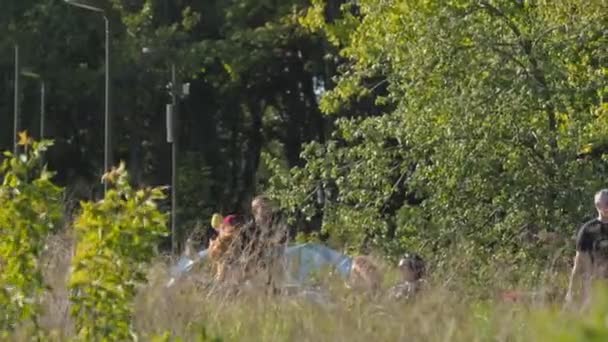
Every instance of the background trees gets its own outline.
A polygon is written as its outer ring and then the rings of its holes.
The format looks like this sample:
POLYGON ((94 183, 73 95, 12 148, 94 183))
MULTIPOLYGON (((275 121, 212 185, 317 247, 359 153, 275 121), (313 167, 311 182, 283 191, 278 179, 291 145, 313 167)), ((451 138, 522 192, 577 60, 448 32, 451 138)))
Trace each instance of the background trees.
POLYGON ((343 7, 341 19, 330 23, 322 17, 325 2, 317 1, 302 20, 304 25, 315 31, 319 30, 338 47, 345 62, 336 87, 322 99, 320 106, 325 113, 350 114, 348 118, 338 119, 334 138, 325 144, 310 144, 306 150, 306 164, 277 179, 272 188, 294 208, 306 201, 305 194, 315 188, 323 189, 325 219, 322 226, 329 234, 360 248, 370 243, 393 251, 414 246, 425 246, 437 253, 449 253, 448 246, 466 241, 482 251, 495 253, 497 248, 524 255, 537 252, 539 248, 530 248, 549 230, 570 237, 582 219, 593 214, 591 196, 603 184, 605 124, 606 110, 606 3, 584 4, 562 1, 551 6, 537 1, 451 1, 444 4, 425 1, 359 1, 343 7), (372 109, 358 111, 370 101, 374 104, 372 109))
MULTIPOLYGON (((252 194, 267 190, 296 218, 305 233, 323 228, 323 237, 354 248, 379 247, 392 254, 413 247, 446 253, 455 242, 466 240, 476 251, 495 252, 500 245, 510 253, 536 254, 535 243, 548 230, 570 236, 583 218, 592 215, 591 194, 603 185, 608 107, 605 103, 607 6, 604 2, 480 1, 322 1, 224 1, 112 0, 113 90, 115 161, 125 160, 135 182, 152 186, 170 182, 170 147, 165 143, 164 108, 170 61, 177 64, 180 78, 192 82, 191 95, 180 103, 180 220, 183 233, 188 233, 200 219, 204 223, 212 210, 243 210, 252 194), (149 47, 153 53, 142 54, 142 47, 149 47)), ((11 0, 2 5, 0 45, 0 113, 5 113, 0 126, 0 147, 7 149, 12 145, 12 45, 18 40, 25 64, 44 74, 49 83, 48 116, 49 136, 57 141, 47 160, 68 192, 84 198, 99 192, 103 147, 103 22, 95 15, 71 7, 58 0, 31 1, 11 0)), ((33 133, 37 124, 37 84, 23 80, 23 125, 33 133)))

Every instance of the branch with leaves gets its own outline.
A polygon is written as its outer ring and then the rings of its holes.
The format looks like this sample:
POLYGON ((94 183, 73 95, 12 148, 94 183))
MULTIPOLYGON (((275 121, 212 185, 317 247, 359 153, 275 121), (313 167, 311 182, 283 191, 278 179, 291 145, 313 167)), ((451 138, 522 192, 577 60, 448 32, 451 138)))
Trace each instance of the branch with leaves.
POLYGON ((155 254, 156 248, 161 238, 166 235, 166 215, 160 212, 156 203, 165 197, 162 187, 147 188, 138 190, 131 187, 124 163, 115 168, 102 177, 113 186, 99 202, 82 202, 82 212, 75 222, 77 241, 76 251, 72 263, 72 272, 69 283, 71 291, 72 310, 79 338, 83 340, 125 340, 136 339, 131 325, 133 314, 133 302, 136 292, 136 286, 146 281, 145 267, 155 254))
POLYGON ((39 312, 38 304, 45 287, 39 261, 48 235, 58 228, 63 212, 62 194, 63 190, 52 182, 53 173, 47 171, 46 167, 41 167, 41 159, 45 151, 52 145, 51 141, 45 140, 37 142, 28 136, 26 132, 20 132, 18 145, 24 149, 24 153, 16 155, 8 151, 4 153, 5 158, 0 167, 0 176, 3 180, 0 190, 0 329, 5 333, 20 325, 32 322, 36 326, 36 317, 39 312))

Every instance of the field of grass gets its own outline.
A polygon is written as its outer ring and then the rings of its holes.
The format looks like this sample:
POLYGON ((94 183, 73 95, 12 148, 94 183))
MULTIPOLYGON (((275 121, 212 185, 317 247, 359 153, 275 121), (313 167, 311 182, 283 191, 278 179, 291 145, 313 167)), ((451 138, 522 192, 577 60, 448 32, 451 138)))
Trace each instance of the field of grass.
MULTIPOLYGON (((160 340, 202 341, 214 337, 227 341, 593 341, 608 341, 608 306, 602 291, 597 292, 594 307, 586 313, 561 308, 567 280, 567 267, 540 272, 530 278, 533 271, 496 264, 485 273, 484 280, 471 281, 471 264, 455 262, 450 271, 436 269, 429 275, 429 287, 413 301, 393 300, 383 293, 372 295, 357 293, 345 288, 340 280, 319 277, 318 284, 326 290, 324 300, 316 301, 301 295, 267 295, 262 287, 241 284, 242 293, 235 295, 231 288, 213 286, 208 279, 208 272, 203 268, 196 269, 170 289, 165 287, 168 277, 168 261, 159 258, 150 267, 148 284, 140 288, 135 304, 134 332, 141 341, 160 340), (514 302, 501 298, 501 292, 509 289, 518 291, 518 300, 514 302)), ((38 321, 47 338, 51 336, 58 340, 68 340, 75 334, 69 313, 68 294, 65 286, 71 250, 69 237, 62 236, 51 239, 45 258, 45 277, 52 288, 44 300, 45 313, 38 321)), ((387 274, 386 287, 393 283, 396 276, 389 265, 382 265, 387 274)), ((24 327, 10 340, 27 340, 29 335, 24 327)))

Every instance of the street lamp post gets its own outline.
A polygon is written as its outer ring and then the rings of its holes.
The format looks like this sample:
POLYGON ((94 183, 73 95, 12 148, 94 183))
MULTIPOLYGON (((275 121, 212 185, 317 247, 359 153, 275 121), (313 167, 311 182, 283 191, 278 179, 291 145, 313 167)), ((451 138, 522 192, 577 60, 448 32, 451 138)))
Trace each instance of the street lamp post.
POLYGON ((13 150, 15 156, 18 152, 18 132, 19 128, 20 92, 20 86, 19 82, 20 78, 19 52, 19 46, 15 43, 14 50, 14 105, 14 113, 13 145, 14 143, 13 150))
POLYGON ((177 133, 176 128, 179 127, 177 123, 178 118, 177 115, 178 106, 177 99, 177 83, 175 65, 173 62, 171 65, 171 86, 172 84, 171 94, 173 110, 171 123, 171 127, 167 127, 171 131, 172 141, 171 140, 172 148, 172 156, 171 197, 171 223, 172 245, 172 252, 174 256, 177 252, 177 243, 176 238, 177 230, 176 226, 177 222, 177 198, 176 194, 177 178, 177 152, 178 154, 177 133))
MULTIPOLYGON (((167 105, 166 118, 167 142, 171 144, 171 249, 174 256, 177 252, 177 173, 178 175, 177 166, 178 144, 177 128, 178 127, 178 98, 183 98, 189 95, 189 83, 178 84, 176 69, 176 65, 173 61, 170 66, 171 76, 170 84, 167 88, 171 97, 171 103, 167 105)), ((149 55, 152 51, 150 48, 144 47, 141 52, 149 55)))
MULTIPOLYGON (((102 14, 105 22, 105 113, 104 124, 105 128, 104 143, 104 174, 110 170, 110 164, 112 159, 111 152, 111 126, 110 103, 110 56, 109 52, 110 48, 110 33, 109 22, 106 11, 105 9, 96 4, 95 0, 64 0, 67 4, 92 11, 102 14)), ((104 193, 107 192, 108 184, 107 180, 104 180, 104 193)))
POLYGON ((177 198, 177 177, 178 171, 177 167, 178 145, 178 134, 177 130, 179 126, 178 108, 179 109, 178 97, 183 99, 190 94, 190 83, 178 83, 175 63, 171 63, 171 88, 172 110, 169 130, 170 130, 172 149, 172 163, 171 196, 172 200, 171 219, 172 243, 172 250, 173 254, 177 254, 177 243, 176 239, 177 235, 177 206, 178 202, 177 198))
POLYGON ((33 72, 29 70, 24 70, 19 73, 23 76, 39 80, 40 86, 40 129, 39 138, 40 140, 44 139, 45 135, 45 100, 46 86, 44 78, 40 74, 33 72))
POLYGON ((46 104, 45 100, 46 92, 46 85, 44 80, 41 80, 40 87, 40 140, 43 140, 45 137, 45 120, 46 112, 45 108, 46 104))

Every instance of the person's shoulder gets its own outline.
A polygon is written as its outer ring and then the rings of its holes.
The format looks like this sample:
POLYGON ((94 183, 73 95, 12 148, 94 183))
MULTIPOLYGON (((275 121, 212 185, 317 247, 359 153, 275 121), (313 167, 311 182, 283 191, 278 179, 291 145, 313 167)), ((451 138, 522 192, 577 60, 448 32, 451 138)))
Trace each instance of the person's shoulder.
POLYGON ((241 230, 246 230, 251 229, 255 227, 255 221, 252 216, 247 216, 241 226, 241 230))
POLYGON ((584 223, 580 228, 579 232, 584 233, 582 232, 589 233, 594 233, 598 231, 599 231, 601 225, 600 221, 596 218, 594 218, 584 223))

